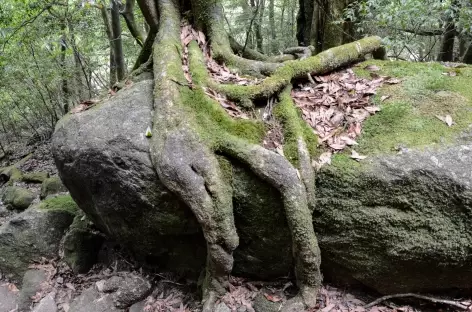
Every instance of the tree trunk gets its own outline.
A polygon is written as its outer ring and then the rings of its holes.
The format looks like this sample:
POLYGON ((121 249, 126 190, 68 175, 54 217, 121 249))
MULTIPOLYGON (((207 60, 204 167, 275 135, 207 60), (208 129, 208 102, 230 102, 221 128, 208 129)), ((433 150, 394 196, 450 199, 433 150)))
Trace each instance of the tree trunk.
POLYGON ((445 27, 445 31, 442 38, 440 49, 437 60, 445 62, 452 62, 454 59, 454 46, 456 34, 456 30, 455 25, 457 12, 456 11, 458 5, 457 1, 453 1, 449 9, 455 12, 452 15, 448 15, 445 19, 446 23, 445 27))
POLYGON ((126 72, 122 40, 119 5, 118 0, 111 0, 111 20, 113 40, 114 44, 113 45, 114 49, 115 63, 117 75, 117 79, 120 81, 125 78, 126 72))
MULTIPOLYGON (((246 59, 232 53, 229 39, 224 29, 224 18, 220 1, 199 1, 157 0, 156 12, 143 12, 145 16, 159 16, 159 27, 153 50, 154 100, 153 127, 150 139, 151 159, 160 181, 192 211, 200 225, 207 244, 207 259, 203 291, 204 312, 213 312, 219 296, 225 293, 229 283, 228 277, 233 268, 233 251, 238 247, 239 241, 233 214, 233 200, 231 166, 236 162, 244 165, 258 177, 277 189, 281 195, 285 214, 291 233, 295 275, 299 293, 282 307, 282 311, 301 311, 306 307, 315 308, 317 294, 321 286, 320 253, 312 222, 312 214, 315 203, 315 174, 312 167, 307 138, 315 140, 314 134, 304 132, 306 125, 300 116, 290 96, 291 80, 305 78, 308 73, 320 74, 359 60, 367 53, 371 53, 381 48, 380 38, 372 37, 298 61, 289 61, 285 63, 271 63, 246 59), (234 100, 240 105, 253 109, 256 101, 277 98, 281 116, 279 121, 284 129, 286 148, 293 149, 291 161, 277 153, 265 149, 252 137, 260 125, 258 121, 244 121, 233 119, 213 100, 206 95, 205 88, 210 88, 234 100), (205 58, 209 57, 206 49, 211 49, 211 55, 218 62, 230 64, 242 72, 269 76, 257 85, 244 86, 220 84, 209 77, 205 58), (191 7, 192 15, 197 18, 188 25, 182 20, 183 9, 191 7), (181 39, 181 33, 192 36, 193 40, 181 39), (185 75, 184 68, 190 70, 190 75, 185 75), (201 30, 206 38, 199 33, 195 29, 201 30)), ((140 7, 145 7, 146 0, 138 0, 140 7)))
POLYGON ((297 17, 297 38, 299 46, 305 46, 310 44, 311 36, 312 23, 314 8, 314 4, 315 0, 299 0, 299 11, 297 17))
POLYGON ((100 8, 101 14, 103 21, 105 29, 110 44, 109 51, 110 49, 109 58, 109 86, 111 87, 112 86, 118 81, 115 60, 115 55, 114 53, 115 49, 114 45, 115 45, 113 34, 112 27, 107 9, 105 5, 101 5, 100 8))
POLYGON ((354 41, 354 33, 352 25, 347 20, 343 23, 338 23, 339 20, 343 20, 344 11, 353 0, 299 0, 300 5, 300 9, 297 20, 297 38, 300 45, 313 45, 318 53, 327 49, 341 45, 350 42, 354 41))
POLYGON ((141 32, 136 23, 136 21, 134 15, 134 9, 136 1, 137 0, 126 0, 126 3, 123 12, 121 13, 123 16, 130 32, 131 34, 135 39, 138 44, 142 47, 143 47, 144 43, 144 36, 141 32))
POLYGON ((277 54, 278 50, 277 45, 276 26, 275 21, 275 2, 274 0, 270 0, 269 5, 269 21, 271 37, 270 48, 270 52, 273 54, 277 54))
POLYGON ((454 23, 452 22, 448 23, 444 34, 441 43, 440 51, 438 57, 438 61, 448 62, 452 62, 454 57, 454 48, 455 38, 456 32, 454 23))
POLYGON ((265 9, 265 0, 258 0, 258 14, 255 20, 255 30, 256 44, 256 48, 259 52, 264 53, 262 27, 265 9))

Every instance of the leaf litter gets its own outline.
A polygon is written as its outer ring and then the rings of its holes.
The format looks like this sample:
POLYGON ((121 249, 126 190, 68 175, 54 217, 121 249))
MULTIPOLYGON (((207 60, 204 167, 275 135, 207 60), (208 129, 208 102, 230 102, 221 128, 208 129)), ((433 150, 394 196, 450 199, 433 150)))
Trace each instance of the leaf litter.
MULTIPOLYGON (((194 40, 197 42, 204 55, 207 69, 211 78, 218 82, 223 84, 226 83, 240 85, 250 85, 259 83, 260 81, 256 79, 241 77, 238 73, 234 73, 224 64, 220 64, 214 60, 211 54, 211 49, 208 48, 208 43, 204 34, 200 31, 195 30, 188 22, 184 21, 181 26, 181 40, 184 48, 183 55, 183 67, 185 78, 191 86, 193 83, 189 67, 188 52, 188 45, 194 40)), ((237 106, 234 102, 229 100, 226 96, 207 87, 202 88, 206 95, 219 103, 232 118, 249 119, 249 115, 237 106)))
MULTIPOLYGON (((362 134, 362 124, 367 118, 381 111, 380 107, 372 104, 371 98, 383 84, 399 84, 401 80, 385 76, 381 76, 375 73, 371 73, 372 80, 357 77, 351 68, 349 68, 323 76, 314 76, 314 83, 303 84, 292 91, 292 97, 297 106, 301 109, 304 120, 311 126, 318 137, 319 145, 326 147, 330 153, 322 155, 319 160, 314 162, 314 166, 318 168, 325 164, 329 164, 331 156, 357 144, 356 139, 362 134)), ((350 157, 358 161, 366 158, 353 150, 350 157)), ((366 66, 365 70, 378 71, 378 66, 366 66)), ((390 96, 381 97, 381 102, 386 101, 390 96)))

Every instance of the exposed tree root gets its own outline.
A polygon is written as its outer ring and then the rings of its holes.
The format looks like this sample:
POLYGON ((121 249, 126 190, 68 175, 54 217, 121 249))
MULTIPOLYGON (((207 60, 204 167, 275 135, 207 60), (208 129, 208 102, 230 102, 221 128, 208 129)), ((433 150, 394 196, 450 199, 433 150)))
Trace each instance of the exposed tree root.
POLYGON ((155 83, 153 134, 151 138, 151 157, 156 171, 162 183, 179 197, 192 210, 202 229, 207 245, 207 259, 205 279, 203 286, 204 312, 214 311, 216 301, 226 290, 233 265, 233 253, 239 242, 233 215, 231 178, 217 155, 225 157, 227 161, 236 160, 243 163, 259 177, 277 189, 282 197, 286 216, 291 233, 294 262, 299 295, 287 302, 282 311, 296 311, 315 306, 317 294, 321 286, 320 251, 313 227, 312 214, 315 203, 315 175, 311 165, 310 146, 312 133, 298 114, 290 95, 291 80, 312 72, 323 73, 357 60, 365 54, 375 51, 380 45, 380 38, 368 38, 350 45, 326 51, 317 56, 298 61, 288 61, 282 64, 250 60, 235 55, 231 50, 228 38, 219 26, 220 7, 212 1, 193 1, 192 11, 200 12, 206 24, 201 25, 209 34, 213 56, 245 72, 261 75, 273 74, 260 85, 243 87, 220 85, 209 78, 202 51, 195 41, 188 46, 188 62, 192 83, 187 85, 182 66, 184 61, 182 54, 184 50, 180 39, 181 11, 176 0, 158 0, 159 28, 153 50, 153 68, 155 83), (218 104, 205 95, 203 87, 218 87, 238 99, 250 101, 260 97, 271 97, 285 89, 279 96, 279 102, 273 113, 284 129, 286 157, 265 149, 251 140, 240 137, 241 129, 231 130, 234 125, 244 121, 236 121, 227 116, 218 104), (212 108, 205 114, 207 124, 203 127, 196 118, 199 105, 212 108), (213 118, 209 111, 219 111, 213 118), (203 102, 195 106, 195 98, 203 102), (211 132, 211 126, 219 130, 211 132), (227 128, 219 125, 226 122, 227 128))
POLYGON ((153 132, 155 133, 151 139, 151 156, 161 182, 170 190, 180 197, 185 204, 191 209, 201 226, 207 243, 207 256, 206 275, 203 288, 204 312, 214 311, 214 305, 218 296, 224 294, 233 265, 232 251, 238 246, 238 238, 235 227, 232 206, 232 193, 230 183, 224 180, 216 157, 195 132, 191 124, 195 122, 183 108, 179 87, 174 81, 184 81, 181 58, 180 27, 180 19, 179 10, 173 1, 167 1, 161 0, 158 6, 161 18, 161 24, 156 43, 167 50, 154 50, 155 99, 153 132))
POLYGON ((446 305, 452 306, 452 307, 467 311, 471 309, 471 306, 463 304, 459 302, 431 297, 412 293, 408 293, 404 294, 401 294, 389 295, 379 298, 372 302, 366 305, 365 308, 370 308, 375 306, 382 302, 390 299, 411 297, 424 300, 429 301, 433 303, 440 303, 446 305))
POLYGON ((294 55, 289 53, 281 55, 273 56, 268 56, 257 51, 252 49, 246 48, 237 42, 233 37, 229 37, 231 47, 234 53, 250 60, 278 63, 296 59, 294 55))
POLYGON ((343 66, 362 60, 366 54, 375 52, 383 46, 379 37, 368 37, 355 42, 327 50, 315 56, 306 58, 302 60, 290 61, 286 62, 280 67, 269 77, 264 80, 261 84, 248 86, 221 85, 219 89, 231 98, 242 102, 266 98, 281 91, 292 82, 293 79, 306 77, 307 74, 322 74, 343 66))

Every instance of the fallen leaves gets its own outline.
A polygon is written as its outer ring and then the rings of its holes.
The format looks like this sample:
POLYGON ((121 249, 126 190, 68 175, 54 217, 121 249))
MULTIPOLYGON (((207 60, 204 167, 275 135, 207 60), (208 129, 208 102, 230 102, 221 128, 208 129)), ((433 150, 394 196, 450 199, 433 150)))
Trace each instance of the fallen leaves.
MULTIPOLYGON (((325 144, 331 151, 339 151, 343 150, 348 146, 357 145, 356 138, 361 134, 362 128, 362 123, 370 116, 375 114, 380 111, 379 107, 371 104, 370 98, 382 84, 387 82, 394 83, 400 82, 388 77, 383 77, 376 74, 373 75, 374 80, 369 80, 356 77, 354 73, 351 69, 342 71, 323 76, 313 77, 317 84, 311 84, 305 85, 298 89, 293 90, 292 96, 296 104, 303 112, 303 117, 311 126, 316 134, 318 135, 320 144, 325 144)), ((365 68, 372 71, 380 69, 376 66, 370 65, 365 68)), ((383 97, 382 101, 388 100, 388 97, 383 97)))
POLYGON ((367 158, 367 156, 365 156, 361 155, 354 150, 352 150, 351 153, 350 159, 351 158, 358 161, 363 160, 367 158))
POLYGON ((92 100, 88 100, 82 102, 71 110, 70 113, 74 114, 82 112, 87 110, 94 106, 98 101, 92 100))
MULTIPOLYGON (((352 69, 348 69, 323 76, 313 76, 315 83, 306 84, 292 91, 292 96, 296 104, 302 111, 304 118, 318 136, 320 145, 324 145, 330 150, 331 154, 325 154, 312 164, 316 168, 331 162, 326 159, 334 153, 342 151, 349 147, 357 145, 356 138, 361 134, 363 122, 369 117, 381 111, 380 107, 371 104, 371 96, 376 94, 378 88, 385 84, 397 84, 402 81, 396 78, 381 76, 375 72, 381 69, 375 65, 369 65, 363 68, 371 72, 372 80, 356 77, 352 69)), ((365 156, 360 155, 353 151, 352 158, 358 161, 365 159, 365 156)), ((391 95, 385 95, 380 98, 380 103, 388 100, 391 95)))
POLYGON ((452 127, 453 123, 454 123, 452 117, 449 115, 443 116, 445 117, 436 115, 436 119, 437 118, 442 121, 448 125, 448 127, 452 127))
MULTIPOLYGON (((220 83, 228 83, 240 85, 248 85, 258 83, 257 79, 254 80, 240 77, 237 73, 233 73, 226 65, 217 63, 211 56, 211 51, 207 46, 207 42, 204 34, 200 31, 195 30, 191 25, 185 22, 181 25, 181 41, 184 48, 183 55, 182 66, 187 83, 192 84, 192 76, 190 72, 188 56, 189 57, 188 46, 194 39, 202 50, 205 57, 206 65, 211 78, 220 83)), ((234 118, 249 119, 248 115, 239 108, 235 103, 231 101, 225 96, 209 88, 204 88, 205 93, 211 98, 217 101, 227 111, 230 116, 234 118)))

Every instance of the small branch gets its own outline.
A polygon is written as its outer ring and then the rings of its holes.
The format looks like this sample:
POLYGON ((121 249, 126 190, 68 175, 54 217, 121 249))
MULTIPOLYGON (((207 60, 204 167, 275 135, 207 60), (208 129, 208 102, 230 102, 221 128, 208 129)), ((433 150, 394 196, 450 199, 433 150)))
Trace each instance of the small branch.
POLYGON ((259 5, 257 6, 252 19, 251 18, 250 24, 247 31, 246 36, 245 43, 242 50, 242 52, 243 54, 247 46, 250 32, 251 32, 253 24, 258 14, 259 9, 259 5))
POLYGON ((445 31, 441 29, 429 30, 410 29, 394 28, 396 30, 414 34, 416 35, 425 36, 436 36, 443 35, 445 31))
POLYGON ((469 309, 472 305, 472 304, 467 306, 457 302, 450 300, 445 300, 437 298, 425 296, 417 294, 411 293, 407 293, 405 294, 401 294, 389 295, 379 298, 376 300, 366 305, 365 308, 370 308, 382 302, 390 299, 399 298, 411 297, 421 299, 435 303, 439 303, 452 306, 463 310, 469 310, 469 309))

